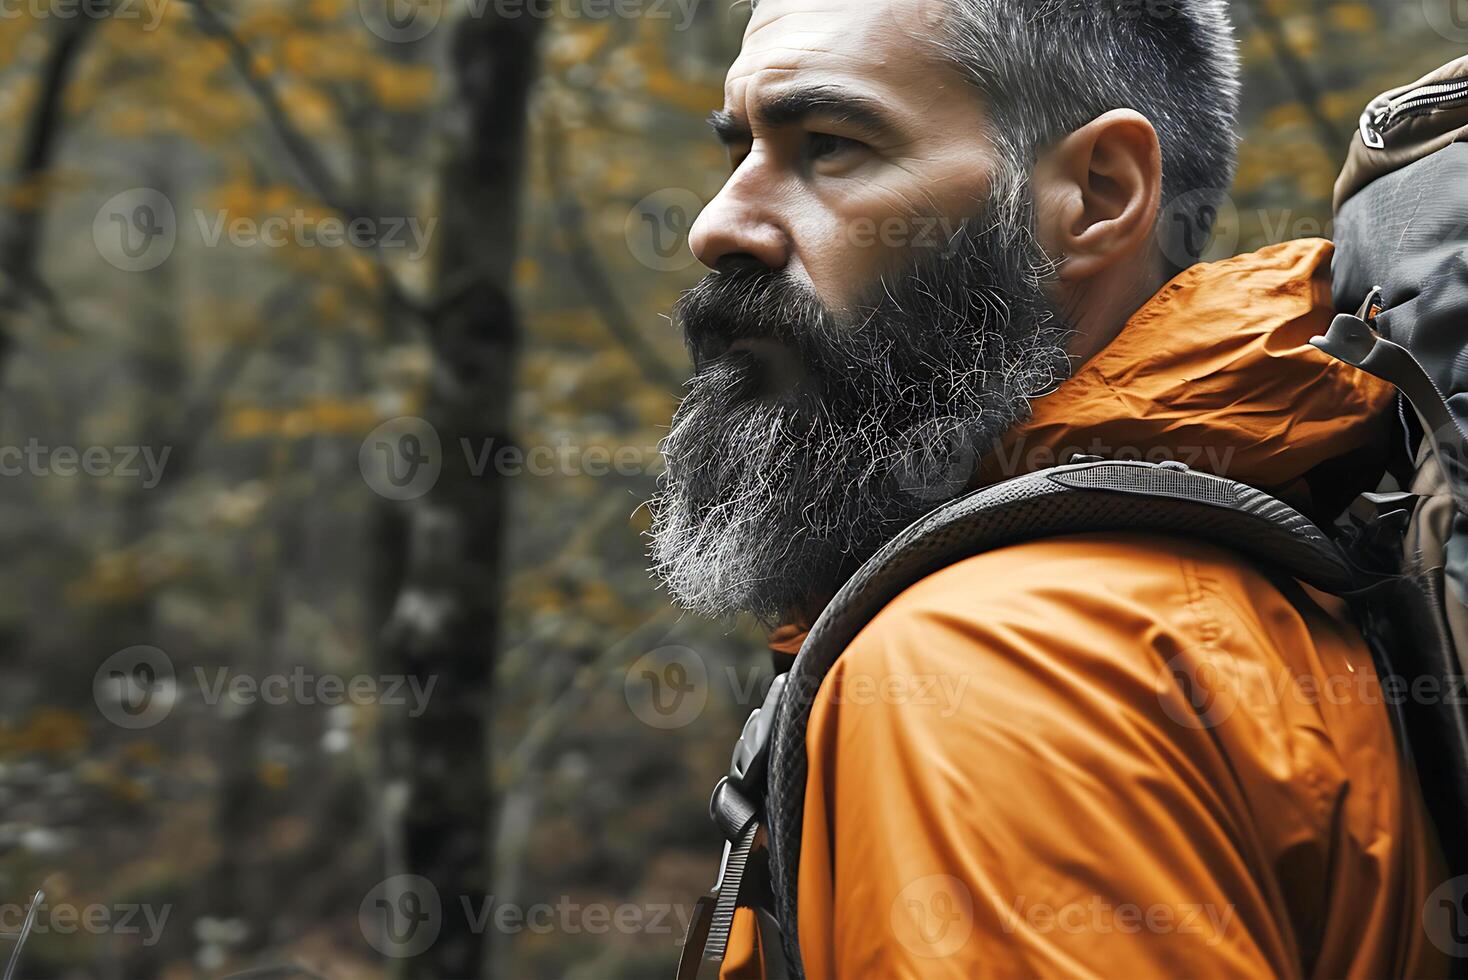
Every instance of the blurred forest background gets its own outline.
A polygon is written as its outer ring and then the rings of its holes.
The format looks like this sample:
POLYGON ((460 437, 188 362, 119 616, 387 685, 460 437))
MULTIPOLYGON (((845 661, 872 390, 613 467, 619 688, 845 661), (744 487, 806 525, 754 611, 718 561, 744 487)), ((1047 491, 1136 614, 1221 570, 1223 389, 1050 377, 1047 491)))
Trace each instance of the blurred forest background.
MULTIPOLYGON (((704 808, 744 716, 761 698, 769 662, 753 629, 678 616, 648 581, 640 533, 659 462, 655 449, 686 371, 682 349, 661 315, 699 275, 682 235, 727 168, 705 125, 748 13, 718 0, 3 0, 0 4, 0 554, 0 932, 14 933, 34 891, 46 894, 19 973, 23 977, 644 977, 670 974, 692 899, 709 887, 719 847, 704 808)), ((1247 126, 1240 176, 1210 256, 1327 232, 1331 183, 1364 102, 1466 50, 1468 5, 1459 0, 1246 0, 1235 5, 1248 71, 1247 126)))

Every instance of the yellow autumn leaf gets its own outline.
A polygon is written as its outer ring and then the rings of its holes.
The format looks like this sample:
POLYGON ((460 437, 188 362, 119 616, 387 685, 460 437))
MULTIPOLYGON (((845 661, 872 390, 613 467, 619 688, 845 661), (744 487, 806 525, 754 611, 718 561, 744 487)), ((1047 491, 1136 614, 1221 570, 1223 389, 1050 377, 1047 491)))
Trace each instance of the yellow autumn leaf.
POLYGON ((260 782, 265 786, 271 789, 281 789, 289 784, 290 776, 288 767, 283 763, 276 761, 266 761, 259 766, 258 775, 260 782))
POLYGON ((29 714, 24 724, 16 728, 0 728, 0 752, 7 754, 27 754, 34 753, 60 755, 84 749, 88 741, 88 723, 76 712, 58 708, 38 708, 29 714))
POLYGON ((346 310, 346 299, 341 289, 333 286, 327 286, 317 290, 313 297, 313 306, 321 326, 333 325, 341 320, 346 310))
POLYGON ((437 76, 431 67, 415 65, 398 65, 380 61, 368 74, 368 80, 375 96, 384 108, 390 111, 408 111, 420 108, 430 102, 434 94, 437 76))
POLYGON ((522 256, 516 262, 514 268, 514 283, 521 288, 530 288, 539 284, 541 277, 541 266, 537 261, 531 258, 522 256))
POLYGON ((303 84, 292 84, 281 89, 280 96, 281 104, 291 119, 304 131, 313 132, 329 129, 335 123, 335 108, 326 96, 310 86, 303 84))
POLYGON ((307 16, 320 22, 326 23, 333 22, 340 19, 347 9, 349 0, 309 0, 307 7, 307 16))

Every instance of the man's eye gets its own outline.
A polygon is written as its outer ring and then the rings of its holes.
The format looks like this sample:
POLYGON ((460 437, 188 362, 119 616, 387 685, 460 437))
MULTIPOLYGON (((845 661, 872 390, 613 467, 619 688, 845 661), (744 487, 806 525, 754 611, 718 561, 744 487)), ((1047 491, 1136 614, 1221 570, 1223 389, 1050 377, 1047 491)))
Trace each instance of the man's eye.
POLYGON ((863 144, 856 140, 825 133, 811 133, 807 135, 806 146, 806 152, 809 159, 818 160, 832 157, 861 148, 863 144))

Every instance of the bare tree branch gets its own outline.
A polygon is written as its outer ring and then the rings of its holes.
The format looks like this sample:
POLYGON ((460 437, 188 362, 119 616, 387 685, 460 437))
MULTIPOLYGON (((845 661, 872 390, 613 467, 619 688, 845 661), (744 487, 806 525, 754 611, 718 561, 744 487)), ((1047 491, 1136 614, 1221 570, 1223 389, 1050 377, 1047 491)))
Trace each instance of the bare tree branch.
POLYGON ((599 656, 577 669, 570 683, 547 705, 537 710, 535 719, 524 736, 507 755, 502 787, 510 791, 533 770, 541 752, 583 704, 588 696, 605 678, 609 670, 617 665, 628 650, 644 648, 677 614, 676 607, 669 604, 663 606, 641 625, 605 649, 599 656))
MULTIPOLYGON (((84 47, 102 18, 89 12, 58 22, 57 37, 40 70, 39 93, 22 140, 11 185, 11 194, 25 199, 13 201, 0 243, 0 270, 5 280, 0 286, 0 358, 13 340, 8 322, 19 310, 28 296, 41 302, 67 332, 75 332, 57 297, 40 279, 36 269, 40 246, 42 214, 49 194, 45 178, 52 162, 61 132, 63 98, 84 47)), ((95 9, 104 15, 108 8, 104 1, 95 9)))
POLYGON ((1334 165, 1340 163, 1348 139, 1330 119, 1325 111, 1322 91, 1310 69, 1292 48, 1278 19, 1261 0, 1244 0, 1243 6, 1263 31, 1283 75, 1294 90, 1296 98, 1305 107, 1321 143, 1334 165))
MULTIPOLYGON (((311 191, 323 202, 350 221, 362 218, 373 219, 342 191, 335 178, 310 141, 299 132, 281 103, 270 78, 259 71, 250 49, 219 15, 207 0, 187 0, 195 10, 200 27, 225 45, 240 76, 262 107, 270 123, 311 191)), ((432 320, 432 312, 408 293, 379 254, 378 268, 387 297, 393 305, 426 322, 432 320)), ((374 243, 374 253, 381 252, 374 243)))
POLYGON ((357 209, 345 199, 329 169, 309 141, 297 130, 280 102, 271 79, 260 71, 249 48, 219 15, 207 0, 187 0, 195 10, 199 25, 207 33, 224 43, 242 79, 260 103, 277 134, 310 188, 321 200, 345 215, 356 215, 357 209))
POLYGON ((641 333, 620 299, 610 278, 603 268, 586 228, 584 209, 569 182, 561 151, 565 136, 552 116, 546 118, 545 161, 557 202, 555 212, 558 226, 565 239, 570 261, 586 295, 612 335, 628 352, 633 360, 655 385, 673 391, 681 390, 685 380, 682 372, 669 364, 641 333))

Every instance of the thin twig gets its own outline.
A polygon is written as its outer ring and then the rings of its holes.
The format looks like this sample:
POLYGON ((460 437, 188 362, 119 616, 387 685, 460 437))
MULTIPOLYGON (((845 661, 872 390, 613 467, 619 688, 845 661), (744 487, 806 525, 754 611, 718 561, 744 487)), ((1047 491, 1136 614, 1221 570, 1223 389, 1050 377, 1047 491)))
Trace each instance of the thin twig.
MULTIPOLYGON (((40 245, 42 207, 48 195, 44 177, 50 166, 60 134, 64 95, 87 40, 92 36, 101 17, 79 16, 58 26, 59 35, 41 67, 39 93, 22 139, 12 180, 13 193, 24 192, 34 194, 33 199, 12 206, 11 220, 0 244, 0 267, 6 278, 0 289, 0 316, 7 317, 20 309, 27 295, 41 303, 66 333, 76 332, 55 293, 36 274, 37 253, 40 245)), ((0 355, 8 347, 12 339, 7 329, 0 336, 0 355)), ((106 1, 98 9, 103 16, 110 11, 106 1)))
POLYGON ((248 46, 215 11, 207 0, 187 0, 196 11, 198 22, 205 32, 224 43, 239 74, 260 103, 282 142, 314 193, 332 208, 346 215, 355 215, 356 209, 346 201, 336 185, 336 181, 309 141, 297 130, 280 102, 271 79, 260 71, 248 46))
POLYGON ((639 626, 605 649, 600 656, 578 668, 570 683, 547 705, 536 712, 536 717, 525 735, 509 754, 501 787, 502 791, 513 788, 519 780, 534 769, 541 750, 562 730, 566 721, 582 704, 587 696, 604 678, 607 670, 618 662, 626 650, 663 626, 676 613, 673 606, 665 605, 639 626))
POLYGON ((1308 67, 1291 46, 1282 26, 1272 12, 1259 0, 1245 0, 1244 5, 1249 13, 1264 32, 1282 72, 1312 121, 1320 141, 1332 161, 1337 161, 1348 140, 1324 111, 1322 90, 1308 67))
POLYGON ((554 209, 558 225, 566 241, 572 267, 589 299, 610 332, 627 350, 633 359, 656 385, 675 391, 680 390, 684 383, 683 373, 669 365, 643 336, 620 300, 613 283, 603 268, 586 228, 584 210, 568 180, 560 150, 565 135, 552 115, 546 118, 545 161, 556 202, 554 209))
POLYGON ((15 946, 7 963, 3 976, 3 980, 12 980, 15 969, 19 962, 24 945, 34 926, 39 907, 44 900, 44 890, 38 890, 34 896, 16 940, 15 946))
MULTIPOLYGON (((238 73, 264 110, 273 128, 312 192, 323 202, 350 221, 369 217, 341 191, 336 180, 309 140, 298 131, 281 103, 270 78, 259 71, 249 48, 219 15, 207 0, 187 0, 194 9, 202 30, 225 44, 238 73)), ((379 262, 378 266, 389 301, 426 322, 432 319, 432 312, 410 295, 385 263, 379 262)))

